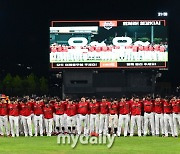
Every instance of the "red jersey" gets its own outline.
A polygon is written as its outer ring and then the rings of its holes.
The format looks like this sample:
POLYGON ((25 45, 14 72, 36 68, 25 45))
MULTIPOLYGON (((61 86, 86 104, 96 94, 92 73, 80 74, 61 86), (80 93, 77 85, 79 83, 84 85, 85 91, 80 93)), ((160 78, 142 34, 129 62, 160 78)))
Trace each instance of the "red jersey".
POLYGON ((0 116, 3 116, 8 115, 8 104, 7 103, 3 103, 1 104, 0 105, 0 116))
POLYGON ((34 101, 30 101, 27 103, 31 105, 31 115, 33 112, 33 107, 35 103, 34 101))
POLYGON ((66 112, 68 116, 73 116, 77 114, 77 104, 67 104, 67 108, 66 112))
POLYGON ((12 116, 19 116, 19 104, 9 104, 8 107, 9 111, 9 115, 12 116))
POLYGON ((103 114, 108 114, 108 106, 109 102, 105 101, 107 102, 100 102, 100 113, 103 114))
POLYGON ((100 112, 99 103, 97 102, 95 103, 90 103, 89 106, 90 110, 90 114, 98 114, 100 112))
POLYGON ((144 112, 150 113, 154 111, 154 105, 152 101, 145 100, 143 104, 144 106, 144 112))
POLYGON ((57 103, 53 100, 52 100, 49 102, 50 106, 54 106, 55 103, 57 103))
POLYGON ((135 100, 131 99, 128 101, 130 106, 131 108, 131 106, 134 101, 135 100))
POLYGON ((121 102, 123 101, 119 102, 119 114, 126 115, 124 114, 129 114, 130 112, 130 102, 128 101, 121 102))
POLYGON ((32 105, 29 103, 25 103, 27 104, 23 103, 21 104, 20 105, 20 115, 25 116, 30 116, 32 113, 32 105))
POLYGON ((89 113, 89 103, 87 102, 79 102, 78 107, 78 113, 84 115, 89 113))
POLYGON ((52 119, 53 117, 53 110, 51 106, 47 107, 45 107, 47 106, 43 107, 44 118, 47 119, 52 119))
POLYGON ((134 102, 136 101, 132 102, 131 107, 131 115, 141 115, 142 105, 142 103, 140 102, 134 102))
POLYGON ((115 115, 113 114, 118 114, 118 103, 114 103, 114 104, 109 103, 108 105, 109 111, 110 114, 115 115))
POLYGON ((163 105, 163 101, 156 101, 155 99, 154 104, 154 112, 160 114, 164 112, 163 105))
POLYGON ((168 114, 172 113, 172 104, 170 102, 166 101, 165 100, 163 106, 164 104, 164 113, 168 114))
POLYGON ((64 114, 66 110, 66 106, 65 103, 59 103, 61 104, 55 103, 54 106, 55 114, 60 115, 64 114))
POLYGON ((171 101, 172 107, 172 112, 178 114, 176 113, 180 113, 180 101, 171 101))
POLYGON ((34 114, 37 115, 43 114, 43 110, 44 104, 43 102, 39 102, 38 104, 36 101, 33 107, 34 109, 34 114))

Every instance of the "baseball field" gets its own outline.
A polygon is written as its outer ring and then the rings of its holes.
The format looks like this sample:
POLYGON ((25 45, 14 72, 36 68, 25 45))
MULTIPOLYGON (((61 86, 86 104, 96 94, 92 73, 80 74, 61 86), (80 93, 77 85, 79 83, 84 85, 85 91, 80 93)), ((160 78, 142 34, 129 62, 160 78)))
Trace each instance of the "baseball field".
POLYGON ((108 149, 106 144, 93 145, 91 144, 84 145, 79 142, 74 149, 68 144, 57 144, 57 138, 56 136, 48 137, 44 136, 42 137, 22 137, 16 138, 4 137, 0 137, 0 154, 62 154, 70 154, 68 153, 75 154, 102 154, 109 153, 130 154, 170 154, 179 154, 180 152, 180 138, 176 138, 170 137, 167 138, 163 137, 151 137, 153 136, 147 137, 119 137, 121 138, 116 137, 115 139, 112 147, 108 149))

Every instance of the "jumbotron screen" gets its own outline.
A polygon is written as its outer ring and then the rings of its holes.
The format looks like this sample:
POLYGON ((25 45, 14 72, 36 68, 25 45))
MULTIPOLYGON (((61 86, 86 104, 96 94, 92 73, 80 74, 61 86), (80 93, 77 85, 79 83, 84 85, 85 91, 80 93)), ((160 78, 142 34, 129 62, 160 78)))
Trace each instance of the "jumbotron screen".
POLYGON ((95 21, 52 21, 50 29, 50 65, 52 69, 73 68, 118 68, 123 69, 134 68, 161 69, 167 70, 168 66, 168 37, 167 20, 101 20, 95 21))

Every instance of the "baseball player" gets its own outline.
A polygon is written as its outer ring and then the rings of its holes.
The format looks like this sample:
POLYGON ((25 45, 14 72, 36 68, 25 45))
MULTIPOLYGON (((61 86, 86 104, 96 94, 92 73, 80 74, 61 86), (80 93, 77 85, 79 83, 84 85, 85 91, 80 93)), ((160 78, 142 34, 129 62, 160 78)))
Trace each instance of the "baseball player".
POLYGON ((172 111, 172 105, 168 99, 167 95, 164 100, 163 106, 164 108, 164 121, 165 133, 165 137, 168 137, 168 123, 169 123, 173 138, 174 136, 174 130, 173 126, 172 111))
MULTIPOLYGON (((88 125, 87 129, 88 134, 90 130, 90 109, 88 108, 88 124, 87 127, 88 125)), ((91 101, 92 100, 88 97, 86 97, 86 102, 88 103, 88 107, 90 106, 89 105, 91 101)))
MULTIPOLYGON (((67 127, 67 115, 65 111, 64 116, 64 120, 65 134, 66 134, 68 130, 67 127)), ((64 103, 67 108, 68 100, 69 102, 69 97, 67 96, 65 100, 63 100, 64 103)), ((77 102, 78 102, 78 101, 77 100, 77 102)))
POLYGON ((23 124, 24 132, 26 138, 28 135, 28 133, 30 137, 34 136, 32 134, 32 123, 31 118, 32 110, 32 106, 31 104, 27 102, 27 99, 23 99, 21 104, 20 105, 20 112, 23 124))
POLYGON ((141 134, 141 117, 142 103, 140 101, 138 96, 137 95, 135 99, 131 104, 131 125, 130 132, 130 136, 133 136, 134 134, 134 129, 135 123, 137 123, 138 129, 138 135, 140 138, 141 134))
POLYGON ((44 102, 40 102, 40 99, 38 98, 37 97, 33 107, 34 115, 34 122, 35 136, 39 135, 38 134, 38 126, 40 131, 40 136, 43 136, 43 112, 44 102))
POLYGON ((180 123, 180 100, 178 99, 175 98, 177 97, 173 97, 170 101, 170 102, 172 105, 173 119, 174 129, 174 133, 175 137, 178 137, 178 132, 179 128, 178 130, 180 123))
POLYGON ((98 136, 99 126, 99 104, 94 96, 92 99, 92 103, 91 101, 89 105, 90 113, 90 135, 93 136, 98 136))
POLYGON ((160 134, 160 129, 161 131, 162 136, 164 136, 164 113, 163 104, 163 100, 159 97, 161 96, 157 95, 154 102, 154 106, 155 118, 155 132, 156 136, 159 136, 160 134))
MULTIPOLYGON (((144 132, 144 108, 143 104, 144 106, 143 102, 145 99, 145 97, 142 97, 142 99, 140 99, 141 105, 142 103, 141 114, 141 133, 143 136, 144 132)), ((149 126, 149 125, 148 124, 148 126, 149 126)))
POLYGON ((57 101, 54 105, 54 110, 55 114, 54 115, 55 121, 55 125, 56 129, 58 132, 59 133, 64 133, 65 131, 65 119, 64 117, 66 109, 66 104, 62 101, 58 99, 57 100, 57 101))
POLYGON ((11 133, 12 137, 15 137, 16 134, 16 137, 19 137, 19 113, 20 115, 19 110, 19 106, 18 102, 14 99, 13 98, 10 102, 10 104, 8 106, 9 114, 9 118, 11 133), (16 130, 16 133, 13 131, 16 130))
POLYGON ((111 101, 112 102, 108 104, 109 116, 109 120, 108 131, 108 135, 112 134, 114 131, 114 136, 118 135, 117 134, 118 120, 118 106, 119 108, 118 103, 118 101, 115 97, 115 99, 111 101))
POLYGON ((121 134, 121 130, 124 123, 124 137, 128 136, 127 135, 128 128, 128 124, 130 120, 130 102, 126 100, 126 98, 124 95, 121 99, 121 101, 119 103, 119 115, 118 126, 118 130, 117 135, 120 136, 121 134))
POLYGON ((5 101, 6 98, 5 97, 1 97, 0 104, 0 135, 4 136, 3 127, 4 127, 5 132, 8 137, 10 134, 8 126, 8 105, 6 99, 5 101))
POLYGON ((68 133, 71 134, 75 134, 77 124, 76 115, 77 117, 78 104, 77 106, 76 102, 74 102, 70 99, 69 98, 66 111, 67 117, 67 123, 68 133))
POLYGON ((154 120, 154 105, 150 97, 151 96, 147 96, 145 101, 143 102, 144 110, 144 136, 148 135, 147 134, 148 126, 148 122, 150 122, 151 129, 152 135, 153 136, 155 135, 155 131, 154 120))
MULTIPOLYGON (((20 135, 24 135, 24 129, 22 117, 21 113, 21 109, 20 111, 19 120, 19 133, 20 135)), ((22 103, 22 99, 24 98, 17 98, 18 104, 21 105, 22 103)))
POLYGON ((82 132, 82 122, 84 125, 84 135, 86 135, 87 137, 88 133, 88 120, 89 120, 88 118, 89 114, 88 116, 89 112, 89 104, 83 96, 81 99, 81 100, 78 105, 79 120, 79 125, 78 134, 80 135, 82 132))
POLYGON ((35 103, 35 99, 33 98, 29 98, 28 100, 28 104, 30 104, 32 108, 31 113, 31 120, 34 125, 34 114, 33 107, 35 103))
POLYGON ((109 103, 105 97, 104 95, 102 98, 102 101, 100 103, 100 118, 99 133, 100 137, 102 134, 106 136, 108 131, 108 105, 109 103))
MULTIPOLYGON (((56 129, 56 120, 54 114, 53 117, 53 123, 52 134, 54 135, 59 133, 59 130, 56 129)), ((46 99, 50 100, 49 103, 49 104, 54 110, 54 105, 57 101, 58 100, 60 99, 57 97, 53 98, 49 98, 47 97, 46 99)), ((44 125, 45 127, 45 124, 44 125)))
POLYGON ((48 101, 49 100, 45 100, 45 106, 43 107, 44 119, 46 130, 46 132, 47 136, 51 136, 52 134, 53 120, 53 109, 50 105, 48 101))

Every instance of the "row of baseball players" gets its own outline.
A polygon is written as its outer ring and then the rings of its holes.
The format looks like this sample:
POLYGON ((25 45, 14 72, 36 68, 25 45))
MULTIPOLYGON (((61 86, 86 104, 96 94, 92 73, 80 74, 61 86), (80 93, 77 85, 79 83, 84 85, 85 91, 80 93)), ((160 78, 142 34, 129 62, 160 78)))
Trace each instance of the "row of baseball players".
POLYGON ((2 97, 0 103, 0 135, 5 135, 14 137, 19 135, 21 130, 27 136, 33 136, 32 127, 34 127, 35 132, 34 136, 38 135, 43 136, 44 130, 47 136, 51 136, 53 132, 60 134, 81 134, 94 136, 103 135, 108 135, 113 134, 118 136, 122 135, 127 136, 129 132, 132 137, 134 134, 135 126, 137 123, 137 128, 138 136, 144 135, 145 137, 148 133, 158 136, 160 135, 168 137, 169 131, 173 137, 178 137, 178 127, 180 123, 180 99, 175 97, 169 98, 166 97, 163 99, 158 96, 153 100, 150 96, 146 96, 143 100, 136 96, 129 100, 124 96, 119 100, 115 99, 108 101, 106 97, 102 97, 101 101, 97 101, 95 97, 91 99, 83 97, 77 102, 69 98, 63 101, 58 99, 50 100, 46 99, 42 100, 40 98, 29 100, 25 98, 21 99, 12 99, 8 101, 2 97), (10 123, 10 129, 8 128, 10 123))

